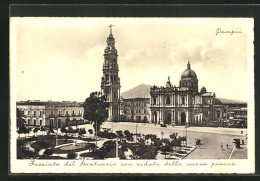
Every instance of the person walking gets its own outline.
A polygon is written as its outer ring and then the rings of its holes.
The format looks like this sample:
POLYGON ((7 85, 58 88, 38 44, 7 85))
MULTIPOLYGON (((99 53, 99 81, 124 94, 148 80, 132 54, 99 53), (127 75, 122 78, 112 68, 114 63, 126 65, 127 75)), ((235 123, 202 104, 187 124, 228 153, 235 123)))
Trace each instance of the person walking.
POLYGON ((228 144, 226 144, 227 149, 229 149, 228 144))
POLYGON ((223 144, 221 142, 221 149, 223 149, 223 144))

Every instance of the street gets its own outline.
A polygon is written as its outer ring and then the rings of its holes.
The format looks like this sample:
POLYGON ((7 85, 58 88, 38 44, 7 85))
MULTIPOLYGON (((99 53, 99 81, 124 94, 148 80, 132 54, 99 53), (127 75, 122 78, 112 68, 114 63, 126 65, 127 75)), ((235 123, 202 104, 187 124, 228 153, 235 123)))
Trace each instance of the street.
MULTIPOLYGON (((231 153, 234 146, 233 139, 238 138, 245 138, 245 134, 247 133, 247 129, 225 128, 201 127, 189 127, 187 129, 188 145, 196 145, 196 139, 201 139, 201 145, 190 154, 184 159, 228 159, 231 153), (244 132, 241 135, 241 129, 244 132), (221 143, 224 146, 221 149, 221 143), (228 148, 226 147, 228 143, 228 148)), ((136 131, 136 126, 137 124, 137 133, 146 134, 156 134, 160 138, 169 138, 169 135, 173 133, 173 132, 178 133, 179 136, 186 136, 186 128, 183 126, 169 127, 171 126, 165 127, 160 127, 160 125, 149 124, 137 123, 139 124, 133 123, 129 123, 123 122, 117 123, 107 122, 101 127, 111 128, 115 132, 118 130, 128 130, 134 134, 136 131), (163 135, 160 133, 163 132, 163 135)), ((246 159, 246 155, 242 157, 246 159)), ((248 153, 246 151, 244 154, 248 153)))

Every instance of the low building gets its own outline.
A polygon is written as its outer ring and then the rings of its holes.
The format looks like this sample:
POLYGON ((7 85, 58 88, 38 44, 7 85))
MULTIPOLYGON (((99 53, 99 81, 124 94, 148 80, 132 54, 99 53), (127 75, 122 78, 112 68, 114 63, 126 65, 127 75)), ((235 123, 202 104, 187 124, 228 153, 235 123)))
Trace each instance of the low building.
POLYGON ((226 107, 226 110, 225 117, 227 121, 227 126, 233 127, 246 128, 247 126, 247 107, 238 107, 237 105, 234 107, 229 105, 229 106, 226 107))
POLYGON ((121 103, 121 120, 119 121, 124 121, 143 122, 149 122, 150 120, 150 98, 131 98, 127 99, 123 99, 121 103))
POLYGON ((60 102, 46 101, 48 102, 38 101, 24 101, 20 102, 17 102, 17 107, 21 110, 25 117, 26 125, 33 126, 39 126, 56 127, 56 126, 60 127, 63 125, 71 125, 70 123, 74 123, 80 121, 84 121, 83 114, 84 110, 83 107, 83 103, 66 101, 60 102))

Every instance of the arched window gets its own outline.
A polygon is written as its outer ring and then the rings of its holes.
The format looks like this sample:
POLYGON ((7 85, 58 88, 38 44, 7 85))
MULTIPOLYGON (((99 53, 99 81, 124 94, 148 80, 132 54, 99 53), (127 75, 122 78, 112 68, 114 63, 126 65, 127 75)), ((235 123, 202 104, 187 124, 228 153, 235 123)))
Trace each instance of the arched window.
POLYGON ((153 98, 153 103, 156 104, 156 97, 153 98))
POLYGON ((185 97, 182 97, 182 104, 185 104, 185 97))
POLYGON ((166 104, 170 104, 170 98, 169 95, 166 99, 166 104))

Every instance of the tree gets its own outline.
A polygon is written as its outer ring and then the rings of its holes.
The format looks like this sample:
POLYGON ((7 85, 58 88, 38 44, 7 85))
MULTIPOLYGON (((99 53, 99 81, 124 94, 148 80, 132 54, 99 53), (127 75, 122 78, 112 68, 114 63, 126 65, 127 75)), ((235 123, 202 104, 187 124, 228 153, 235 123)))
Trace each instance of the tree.
POLYGON ((119 130, 115 132, 117 133, 117 134, 120 139, 120 142, 121 140, 124 136, 121 130, 119 130))
POLYGON ((143 123, 148 123, 148 120, 146 116, 144 116, 143 121, 143 123))
POLYGON ((86 119, 92 122, 94 122, 93 126, 95 131, 97 128, 97 133, 100 129, 100 127, 104 121, 108 118, 108 113, 107 109, 109 106, 109 104, 105 102, 105 96, 100 96, 100 93, 96 92, 92 92, 90 95, 90 97, 86 99, 83 105, 84 109, 84 119, 86 119), (97 126, 96 124, 97 122, 97 126))
POLYGON ((67 116, 66 121, 66 126, 69 126, 69 122, 70 120, 67 116))
POLYGON ((89 134, 89 138, 90 136, 91 135, 93 134, 93 130, 91 129, 88 130, 89 134))
POLYGON ((124 133, 125 136, 128 141, 133 141, 133 134, 131 133, 127 130, 125 130, 124 133))
POLYGON ((40 129, 40 130, 42 133, 43 136, 43 131, 46 131, 47 133, 47 129, 41 126, 40 129))
POLYGON ((102 147, 106 152, 110 152, 109 151, 116 148, 116 142, 114 141, 107 141, 103 143, 102 147))
POLYGON ((67 133, 67 131, 65 127, 66 126, 62 126, 61 129, 61 133, 67 133))
POLYGON ((20 138, 20 134, 23 133, 25 134, 25 138, 26 138, 26 134, 29 133, 29 129, 25 127, 21 127, 17 129, 19 130, 17 131, 19 135, 20 138))
POLYGON ((48 157, 49 156, 53 154, 55 152, 51 149, 47 149, 44 151, 44 155, 48 157))
POLYGON ((173 140, 176 140, 177 138, 178 133, 173 133, 168 136, 173 140))
POLYGON ((125 130, 124 133, 125 136, 129 136, 131 133, 130 134, 129 130, 125 130))
POLYGON ((79 131, 79 135, 86 134, 86 132, 85 128, 80 128, 79 131))
POLYGON ((71 152, 67 154, 67 158, 70 159, 74 159, 78 156, 77 155, 75 152, 71 152))
POLYGON ((18 129, 19 136, 20 138, 20 133, 22 133, 21 129, 22 130, 24 130, 24 126, 25 122, 24 116, 22 112, 18 107, 16 110, 16 118, 17 124, 16 125, 18 129))
POLYGON ((33 134, 36 134, 37 137, 37 132, 41 129, 39 128, 34 128, 33 132, 35 133, 33 134))
POLYGON ((47 135, 50 135, 50 133, 54 133, 54 131, 52 127, 50 127, 47 132, 47 135))

